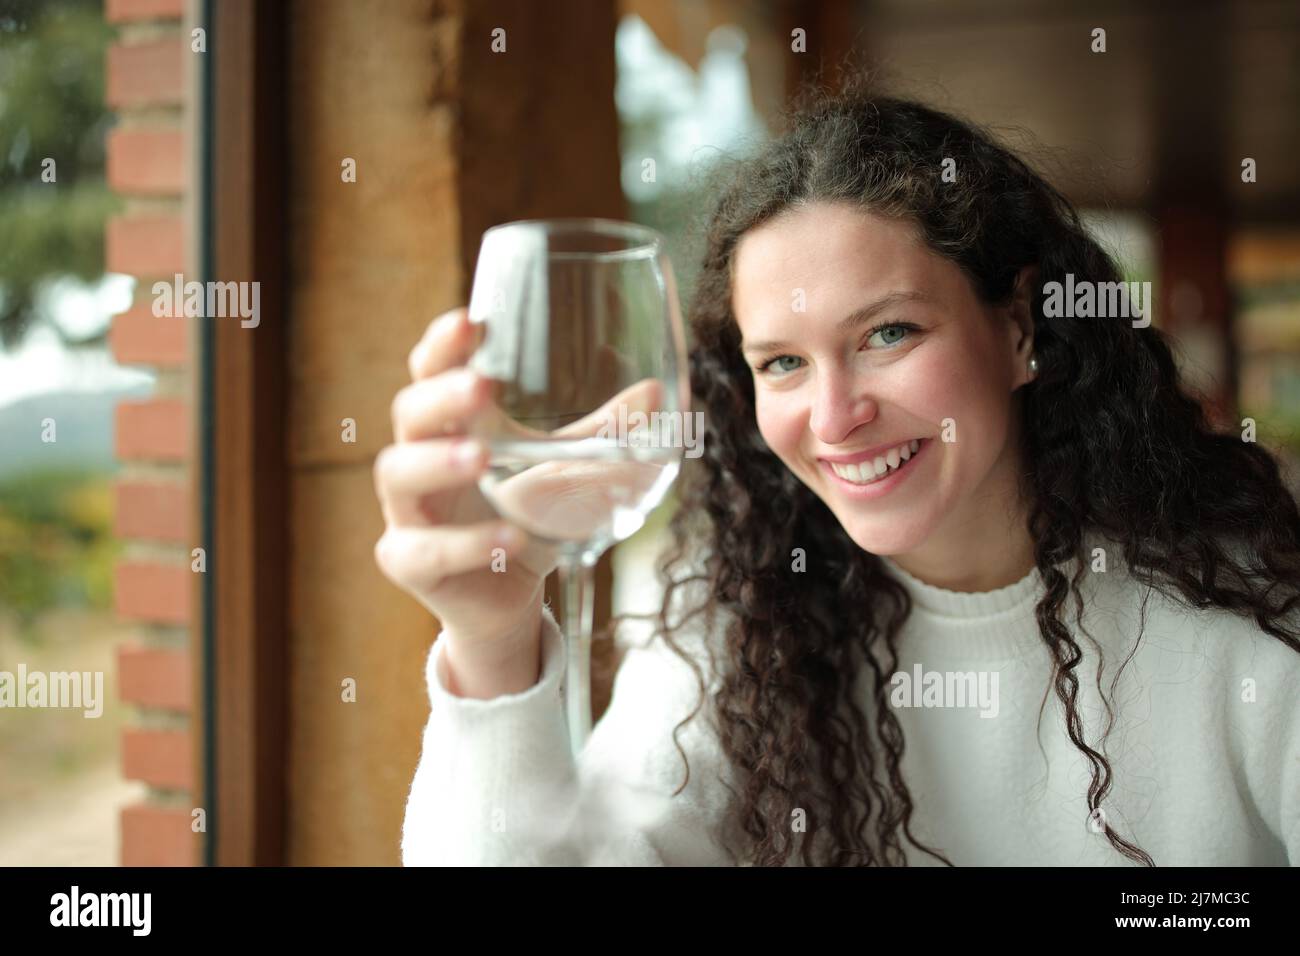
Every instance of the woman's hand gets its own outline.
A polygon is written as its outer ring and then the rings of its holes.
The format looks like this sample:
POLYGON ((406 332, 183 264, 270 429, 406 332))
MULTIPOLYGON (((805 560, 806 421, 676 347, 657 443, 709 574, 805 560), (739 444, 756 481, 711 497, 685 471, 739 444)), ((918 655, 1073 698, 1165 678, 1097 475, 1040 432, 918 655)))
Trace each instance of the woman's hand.
POLYGON ((524 689, 536 682, 543 583, 556 562, 554 551, 531 540, 522 530, 501 519, 479 492, 475 481, 486 465, 486 448, 465 436, 468 424, 479 415, 500 413, 491 403, 489 383, 464 366, 477 344, 475 327, 462 306, 435 319, 407 360, 413 382, 399 391, 391 405, 395 443, 381 450, 374 463, 375 484, 387 527, 375 547, 375 557, 381 571, 439 618, 453 643, 448 649, 448 665, 454 673, 452 692, 483 697, 524 689))

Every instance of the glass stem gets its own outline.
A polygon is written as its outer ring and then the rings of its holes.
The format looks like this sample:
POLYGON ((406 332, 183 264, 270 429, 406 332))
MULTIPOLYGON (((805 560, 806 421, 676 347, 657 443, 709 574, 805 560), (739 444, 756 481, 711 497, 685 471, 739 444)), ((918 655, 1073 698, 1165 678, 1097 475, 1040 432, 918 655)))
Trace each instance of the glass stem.
POLYGON ((584 556, 572 556, 560 562, 558 569, 563 596, 565 632, 567 636, 568 655, 566 660, 565 693, 566 714, 572 752, 576 758, 585 745, 592 729, 591 688, 591 652, 594 598, 594 563, 586 561, 584 556))

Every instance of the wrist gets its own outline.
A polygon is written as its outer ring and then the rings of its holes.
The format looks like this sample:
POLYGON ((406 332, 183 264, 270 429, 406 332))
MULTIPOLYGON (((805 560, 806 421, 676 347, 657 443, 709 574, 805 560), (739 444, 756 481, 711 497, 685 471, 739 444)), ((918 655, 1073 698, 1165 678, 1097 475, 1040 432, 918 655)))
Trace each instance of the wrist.
POLYGON ((447 629, 440 639, 447 642, 444 654, 446 664, 447 689, 457 697, 491 698, 504 694, 521 692, 535 685, 540 678, 541 662, 541 599, 531 604, 520 621, 509 628, 490 637, 471 636, 455 629, 447 629))

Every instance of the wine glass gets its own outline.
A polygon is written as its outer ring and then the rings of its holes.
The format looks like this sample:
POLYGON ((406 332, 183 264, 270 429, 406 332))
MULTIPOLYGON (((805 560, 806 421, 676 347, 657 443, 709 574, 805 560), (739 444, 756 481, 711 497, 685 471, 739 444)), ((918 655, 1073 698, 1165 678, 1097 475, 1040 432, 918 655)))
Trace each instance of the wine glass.
POLYGON ((606 548, 633 535, 663 498, 678 474, 684 453, 703 437, 691 416, 683 324, 673 274, 661 234, 632 223, 590 218, 516 221, 490 228, 483 236, 469 304, 469 321, 484 324, 486 333, 468 365, 490 381, 494 401, 469 429, 488 446, 489 461, 478 488, 498 512, 553 550, 563 588, 563 623, 568 639, 564 692, 570 742, 576 757, 592 730, 590 671, 594 565, 606 548))

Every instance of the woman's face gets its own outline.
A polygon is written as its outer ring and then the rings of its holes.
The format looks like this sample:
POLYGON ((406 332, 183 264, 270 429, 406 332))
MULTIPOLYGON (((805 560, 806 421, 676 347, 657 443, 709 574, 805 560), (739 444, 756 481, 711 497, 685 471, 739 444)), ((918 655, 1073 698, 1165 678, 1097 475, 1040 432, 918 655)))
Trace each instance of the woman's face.
POLYGON ((871 215, 848 205, 823 203, 794 208, 743 235, 733 261, 733 309, 743 336, 742 349, 753 375, 758 429, 769 447, 834 513, 852 539, 870 553, 896 555, 939 544, 975 547, 991 520, 1005 524, 1016 496, 1018 426, 1011 393, 1030 378, 1026 365, 1032 346, 1024 286, 1011 305, 991 308, 980 301, 971 282, 957 266, 926 248, 915 225, 871 215))

